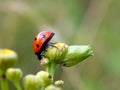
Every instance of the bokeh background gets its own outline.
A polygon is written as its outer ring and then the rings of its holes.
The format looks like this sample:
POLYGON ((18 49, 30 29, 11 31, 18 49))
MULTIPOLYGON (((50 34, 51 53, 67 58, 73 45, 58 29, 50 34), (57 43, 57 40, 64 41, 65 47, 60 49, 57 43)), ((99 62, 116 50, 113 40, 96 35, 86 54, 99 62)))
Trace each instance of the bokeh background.
MULTIPOLYGON (((40 66, 39 62, 33 52, 32 48, 32 44, 35 34, 47 28, 55 32, 56 33, 52 40, 54 42, 64 42, 70 45, 76 44, 77 45, 91 45, 94 52, 94 57, 89 58, 77 65, 69 68, 64 68, 60 69, 58 68, 56 72, 56 77, 57 75, 59 80, 60 78, 65 81, 64 85, 63 90, 120 90, 120 0, 0 0, 0 48, 7 48, 15 50, 18 54, 19 58, 17 65, 14 67, 18 67, 22 69, 24 73, 24 75, 29 74, 34 74, 40 70, 45 68, 40 66)), ((10 83, 10 90, 15 90, 15 87, 10 83)))

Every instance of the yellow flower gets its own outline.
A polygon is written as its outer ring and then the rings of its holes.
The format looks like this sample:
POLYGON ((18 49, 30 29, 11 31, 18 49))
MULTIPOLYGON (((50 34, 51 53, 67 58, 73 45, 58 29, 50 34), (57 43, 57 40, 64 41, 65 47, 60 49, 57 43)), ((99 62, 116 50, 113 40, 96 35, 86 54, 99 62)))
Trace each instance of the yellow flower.
POLYGON ((7 49, 0 49, 0 68, 3 72, 4 71, 8 68, 14 66, 12 65, 16 64, 17 60, 17 55, 15 51, 7 49))

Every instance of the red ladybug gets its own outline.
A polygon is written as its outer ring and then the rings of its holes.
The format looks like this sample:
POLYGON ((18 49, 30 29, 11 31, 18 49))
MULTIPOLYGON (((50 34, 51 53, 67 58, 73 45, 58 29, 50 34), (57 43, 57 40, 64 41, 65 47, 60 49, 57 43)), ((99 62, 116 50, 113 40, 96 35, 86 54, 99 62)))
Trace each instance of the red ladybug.
POLYGON ((49 43, 49 42, 55 33, 51 31, 43 31, 41 32, 40 32, 36 35, 34 40, 33 43, 33 48, 34 52, 37 56, 39 60, 42 59, 42 51, 44 51, 46 47, 49 43))

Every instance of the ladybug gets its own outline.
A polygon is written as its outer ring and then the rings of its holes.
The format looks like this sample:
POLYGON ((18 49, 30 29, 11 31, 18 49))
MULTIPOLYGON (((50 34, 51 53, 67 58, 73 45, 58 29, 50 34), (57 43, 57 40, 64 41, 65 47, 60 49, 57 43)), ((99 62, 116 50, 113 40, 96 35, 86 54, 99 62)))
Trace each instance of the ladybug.
POLYGON ((55 33, 51 31, 44 31, 40 32, 36 35, 34 40, 33 43, 33 48, 34 52, 37 56, 39 60, 42 59, 42 53, 49 44, 50 46, 50 42, 49 42, 54 35, 55 33))

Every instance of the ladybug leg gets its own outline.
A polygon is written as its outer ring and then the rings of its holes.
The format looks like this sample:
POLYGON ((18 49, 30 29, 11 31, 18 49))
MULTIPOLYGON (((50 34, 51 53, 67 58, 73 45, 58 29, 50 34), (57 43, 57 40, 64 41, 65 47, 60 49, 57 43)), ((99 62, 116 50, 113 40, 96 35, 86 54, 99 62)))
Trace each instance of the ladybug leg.
POLYGON ((43 58, 41 56, 37 56, 38 60, 41 60, 43 58))
POLYGON ((52 44, 56 44, 57 42, 52 43, 54 42, 52 42, 47 43, 51 45, 52 44))
POLYGON ((58 42, 52 43, 54 42, 50 42, 49 41, 48 46, 50 46, 54 47, 58 49, 58 47, 57 47, 52 44, 56 44, 58 42))
POLYGON ((40 59, 44 58, 44 50, 41 54, 41 56, 42 58, 40 59))
POLYGON ((37 55, 38 60, 41 60, 42 59, 42 55, 38 54, 37 55))
MULTIPOLYGON (((55 43, 49 42, 49 43, 47 43, 46 47, 51 46, 54 47, 58 49, 58 47, 57 47, 52 44, 55 44, 55 43)), ((46 48, 44 49, 43 53, 47 51, 46 48)), ((41 53, 41 55, 44 57, 44 54, 41 53)), ((57 42, 56 43, 57 43, 57 42)))

